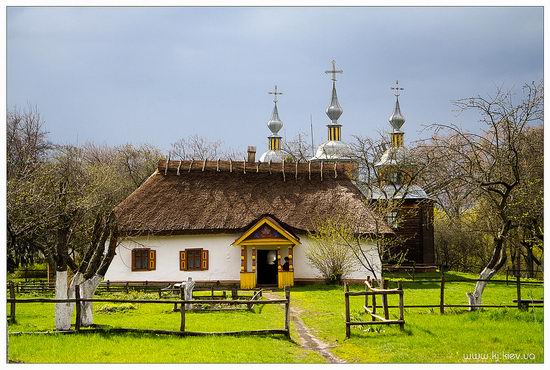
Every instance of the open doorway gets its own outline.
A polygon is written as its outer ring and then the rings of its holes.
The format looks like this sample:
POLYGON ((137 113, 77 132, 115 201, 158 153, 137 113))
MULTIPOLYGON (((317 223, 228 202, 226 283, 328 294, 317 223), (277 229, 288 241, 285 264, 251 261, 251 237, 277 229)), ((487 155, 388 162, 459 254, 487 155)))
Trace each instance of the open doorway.
POLYGON ((271 286, 278 284, 277 279, 278 269, 277 265, 276 250, 257 250, 257 285, 271 286))

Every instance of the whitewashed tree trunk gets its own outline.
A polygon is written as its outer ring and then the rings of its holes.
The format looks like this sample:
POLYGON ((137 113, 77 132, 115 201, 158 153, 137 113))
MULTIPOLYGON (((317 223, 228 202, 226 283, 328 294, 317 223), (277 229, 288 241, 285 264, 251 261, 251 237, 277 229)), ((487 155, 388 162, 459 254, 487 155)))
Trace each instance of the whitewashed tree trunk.
MULTIPOLYGON (((103 277, 96 274, 91 278, 85 281, 81 285, 81 297, 86 299, 94 297, 95 292, 101 281, 103 277)), ((84 302, 82 306, 82 318, 81 322, 82 326, 89 326, 93 325, 93 302, 84 302)))
MULTIPOLYGON (((103 277, 97 274, 88 280, 84 280, 84 274, 77 272, 73 278, 68 289, 68 298, 75 298, 76 285, 79 285, 80 289, 80 297, 85 299, 92 298, 103 277)), ((81 319, 81 326, 91 326, 93 323, 93 307, 92 302, 82 302, 81 319)), ((75 307, 75 303, 70 303, 68 308, 70 317, 72 313, 75 307)))
MULTIPOLYGON (((474 311, 479 308, 474 306, 480 306, 482 302, 482 295, 484 290, 488 283, 488 281, 477 281, 475 288, 473 292, 468 292, 467 295, 469 302, 470 306, 469 310, 474 311)), ((480 274, 479 280, 489 280, 496 272, 496 270, 491 269, 486 266, 480 274)))
MULTIPOLYGON (((72 315, 71 305, 67 303, 55 303, 55 330, 69 330, 71 326, 71 313, 72 315)), ((68 292, 67 271, 56 271, 56 275, 55 296, 56 299, 68 299, 68 292)))

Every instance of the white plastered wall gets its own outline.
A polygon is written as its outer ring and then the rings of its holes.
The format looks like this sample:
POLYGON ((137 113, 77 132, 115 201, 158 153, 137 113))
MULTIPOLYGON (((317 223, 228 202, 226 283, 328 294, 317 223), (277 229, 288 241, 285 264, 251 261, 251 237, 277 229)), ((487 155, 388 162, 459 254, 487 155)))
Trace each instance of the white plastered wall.
MULTIPOLYGON (((309 263, 307 257, 306 250, 312 247, 313 240, 306 235, 300 234, 300 239, 301 245, 294 248, 294 275, 295 279, 311 279, 313 278, 322 279, 320 272, 309 263)), ((343 278, 348 279, 365 280, 367 276, 373 277, 371 273, 366 270, 359 262, 357 262, 352 272, 343 278)), ((380 276, 381 268, 375 243, 373 241, 362 249, 371 251, 372 258, 370 258, 372 264, 374 264, 377 276, 380 276)))
MULTIPOLYGON (((229 281, 236 282, 240 279, 241 252, 240 247, 230 245, 241 235, 237 234, 203 234, 199 235, 155 236, 134 238, 123 240, 117 248, 117 254, 114 258, 105 276, 105 280, 116 281, 183 281, 190 277, 196 281, 225 282, 229 281), (179 271, 179 252, 184 249, 202 248, 209 251, 209 269, 205 271, 179 271), (152 271, 131 271, 131 249, 144 247, 156 250, 156 269, 152 271)), ((322 279, 321 274, 307 261, 306 250, 312 246, 312 240, 305 234, 298 234, 301 244, 294 247, 294 254, 293 263, 295 279, 322 279)), ((364 280, 370 274, 358 262, 354 271, 344 278, 364 280)), ((251 272, 251 247, 248 247, 247 260, 247 270, 251 272)), ((288 255, 288 247, 281 247, 281 263, 284 263, 284 257, 288 255)), ((381 267, 378 258, 372 258, 376 265, 378 277, 381 267)), ((370 246, 374 257, 376 254, 376 248, 373 242, 370 246)), ((258 249, 265 249, 259 246, 258 249)))
POLYGON ((190 277, 196 281, 240 281, 240 248, 231 245, 239 235, 235 234, 204 234, 200 235, 155 236, 125 239, 117 248, 117 254, 114 258, 104 279, 112 281, 183 281, 190 277), (181 250, 201 248, 209 251, 209 269, 204 271, 179 271, 179 254, 181 250), (156 250, 156 269, 152 271, 131 271, 131 250, 135 248, 145 248, 156 250))

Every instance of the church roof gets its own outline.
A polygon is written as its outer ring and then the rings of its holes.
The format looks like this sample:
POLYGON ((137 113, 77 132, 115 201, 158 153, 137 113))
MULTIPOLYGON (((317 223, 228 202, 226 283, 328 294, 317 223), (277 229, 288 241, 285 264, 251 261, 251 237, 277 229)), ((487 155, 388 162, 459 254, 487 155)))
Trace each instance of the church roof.
POLYGON ((327 141, 319 146, 316 152, 316 155, 311 160, 327 160, 331 161, 338 160, 350 160, 353 154, 351 148, 345 143, 341 141, 327 141))
MULTIPOLYGON (((234 232, 243 231, 262 216, 270 215, 291 231, 315 231, 315 225, 328 217, 345 215, 355 226, 357 232, 367 234, 375 232, 375 219, 365 201, 365 197, 352 180, 353 164, 313 162, 303 163, 254 163, 222 161, 167 161, 161 160, 157 169, 142 185, 115 208, 120 232, 126 235, 137 235, 152 234, 161 235, 214 232, 234 232)), ((389 226, 385 231, 391 233, 389 226)))

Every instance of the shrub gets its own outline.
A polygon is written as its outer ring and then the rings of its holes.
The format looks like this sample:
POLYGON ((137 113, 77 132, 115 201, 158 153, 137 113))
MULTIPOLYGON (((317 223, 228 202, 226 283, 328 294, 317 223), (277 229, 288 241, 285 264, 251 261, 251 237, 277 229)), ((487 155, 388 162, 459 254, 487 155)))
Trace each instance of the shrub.
POLYGON ((102 305, 96 309, 97 312, 102 313, 109 313, 124 312, 137 309, 136 305, 131 303, 127 303, 115 304, 108 303, 103 305, 102 305))

